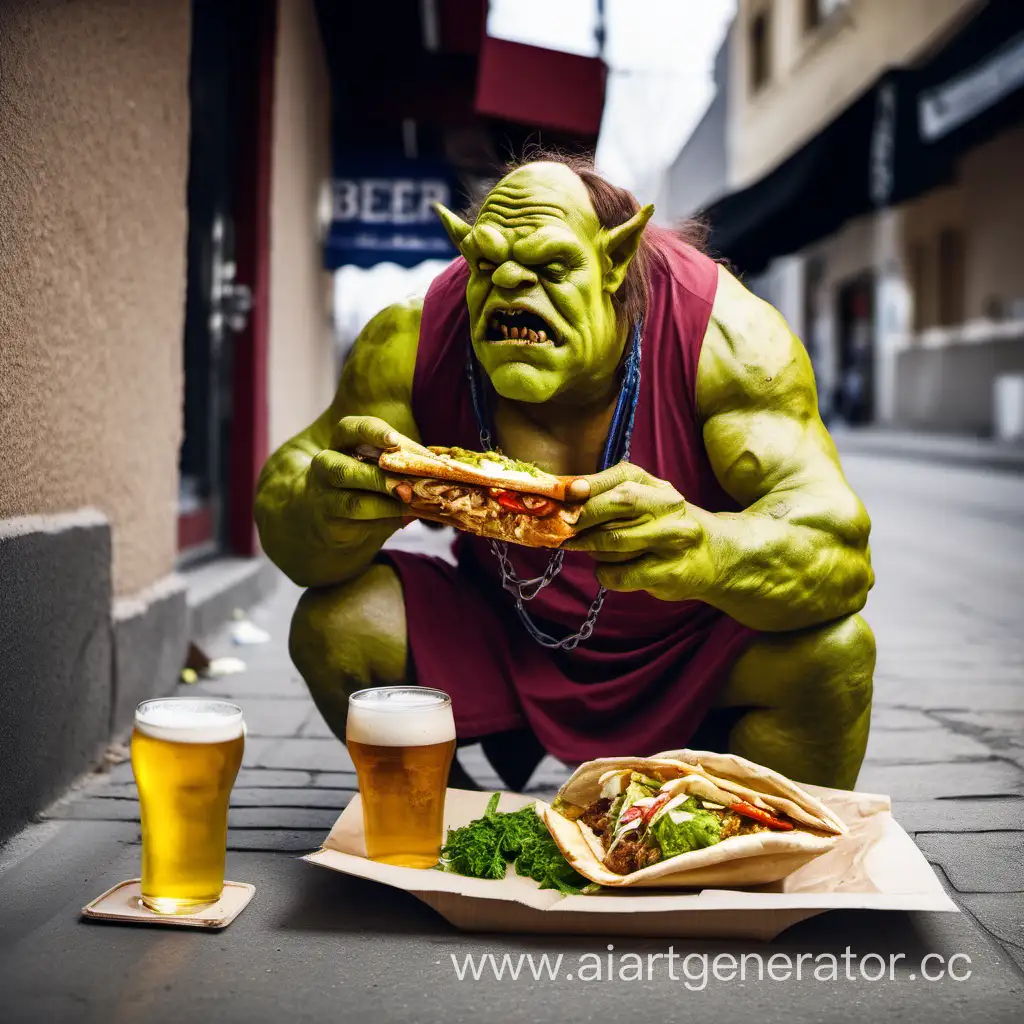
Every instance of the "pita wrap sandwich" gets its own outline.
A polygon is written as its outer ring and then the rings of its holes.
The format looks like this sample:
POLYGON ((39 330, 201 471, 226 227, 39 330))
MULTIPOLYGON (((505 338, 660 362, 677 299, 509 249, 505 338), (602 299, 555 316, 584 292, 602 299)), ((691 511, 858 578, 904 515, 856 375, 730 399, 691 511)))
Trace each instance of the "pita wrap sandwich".
POLYGON ((546 826, 570 865, 583 876, 604 886, 695 887, 745 887, 775 882, 833 847, 847 832, 846 826, 825 804, 782 775, 734 755, 682 749, 647 758, 607 758, 584 763, 564 785, 551 806, 540 809, 546 826))
POLYGON ((560 477, 545 472, 537 467, 493 451, 481 453, 455 447, 431 447, 404 445, 373 453, 378 465, 384 472, 389 490, 407 505, 414 516, 438 522, 481 536, 531 547, 557 548, 572 535, 582 507, 567 500, 567 487, 576 477, 560 477))

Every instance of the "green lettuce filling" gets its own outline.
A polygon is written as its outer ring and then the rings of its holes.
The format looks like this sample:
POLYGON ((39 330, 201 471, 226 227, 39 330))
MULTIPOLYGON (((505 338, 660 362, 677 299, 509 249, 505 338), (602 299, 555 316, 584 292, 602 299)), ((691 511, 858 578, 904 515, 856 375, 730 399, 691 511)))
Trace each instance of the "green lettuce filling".
POLYGON ((617 822, 630 807, 639 800, 649 798, 655 795, 652 789, 637 781, 631 781, 613 805, 613 820, 617 822))
POLYGON ((452 447, 445 450, 446 454, 454 460, 479 468, 484 461, 497 463, 507 470, 520 472, 536 477, 543 475, 541 470, 533 464, 510 458, 497 451, 483 452, 476 452, 457 447, 452 447))
POLYGON ((721 841, 721 820, 715 815, 700 808, 696 800, 691 796, 687 801, 659 817, 650 828, 650 834, 658 843, 665 859, 714 845, 721 841))

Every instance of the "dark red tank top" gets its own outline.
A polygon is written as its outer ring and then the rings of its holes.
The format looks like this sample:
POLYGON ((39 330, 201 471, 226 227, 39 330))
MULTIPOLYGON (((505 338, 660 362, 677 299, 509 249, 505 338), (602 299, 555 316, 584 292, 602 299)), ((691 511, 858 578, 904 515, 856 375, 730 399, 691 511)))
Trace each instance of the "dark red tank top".
MULTIPOLYGON (((666 231, 648 228, 663 259, 654 261, 644 325, 640 390, 629 460, 659 478, 670 481, 689 502, 709 511, 735 511, 739 507, 718 485, 705 451, 696 405, 697 366, 716 291, 718 268, 714 262, 666 231)), ((413 412, 424 444, 481 448, 465 371, 469 329, 465 290, 470 270, 460 257, 435 280, 425 297, 413 389, 413 412)), ((591 645, 599 647, 642 646, 642 641, 674 633, 705 630, 720 613, 699 602, 662 602, 644 593, 608 593, 591 645)), ((581 625, 597 591, 594 562, 587 554, 567 552, 559 578, 528 606, 535 617, 572 632, 581 625)), ((461 534, 457 548, 460 563, 470 563, 477 577, 494 586, 496 599, 512 602, 502 590, 498 565, 483 539, 461 534)), ((540 576, 549 559, 548 551, 510 547, 511 558, 519 576, 540 576)))

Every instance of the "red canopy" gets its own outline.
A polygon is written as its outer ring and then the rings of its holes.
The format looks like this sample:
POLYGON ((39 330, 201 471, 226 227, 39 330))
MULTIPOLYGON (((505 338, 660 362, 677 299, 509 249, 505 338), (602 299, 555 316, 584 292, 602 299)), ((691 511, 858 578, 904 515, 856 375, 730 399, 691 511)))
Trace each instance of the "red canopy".
POLYGON ((601 60, 489 37, 485 37, 482 42, 474 108, 478 113, 517 122, 560 130, 582 135, 596 136, 599 130, 604 101, 606 68, 601 60))

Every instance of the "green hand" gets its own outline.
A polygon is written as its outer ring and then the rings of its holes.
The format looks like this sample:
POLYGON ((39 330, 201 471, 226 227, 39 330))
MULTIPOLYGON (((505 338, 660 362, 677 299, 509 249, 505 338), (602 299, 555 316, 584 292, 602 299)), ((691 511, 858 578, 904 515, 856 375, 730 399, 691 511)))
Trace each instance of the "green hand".
POLYGON ((412 300, 386 308, 363 329, 346 363, 334 402, 318 419, 272 454, 261 474, 254 513, 265 553, 295 582, 303 586, 326 586, 355 578, 372 563, 382 544, 403 524, 401 504, 386 494, 383 478, 376 466, 351 457, 360 444, 383 448, 404 438, 414 440, 419 436, 411 409, 411 393, 419 331, 420 301, 412 300))
POLYGON ((597 580, 610 590, 625 592, 642 590, 661 600, 679 601, 698 596, 704 589, 712 567, 703 528, 690 512, 685 499, 669 482, 656 478, 634 464, 622 463, 572 483, 569 494, 576 498, 589 494, 576 527, 582 532, 563 545, 566 549, 588 552, 598 563, 597 580))
POLYGON ((401 502, 390 496, 382 471, 374 463, 361 461, 351 455, 360 445, 382 448, 410 441, 381 419, 370 416, 346 416, 339 421, 332 432, 330 448, 322 450, 311 460, 307 473, 307 499, 312 506, 315 528, 321 540, 330 546, 358 545, 376 538, 382 527, 393 531, 407 514, 401 502))

